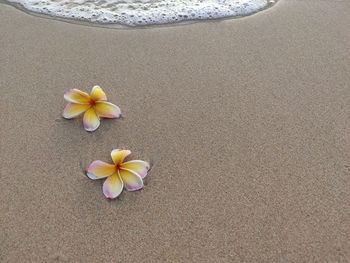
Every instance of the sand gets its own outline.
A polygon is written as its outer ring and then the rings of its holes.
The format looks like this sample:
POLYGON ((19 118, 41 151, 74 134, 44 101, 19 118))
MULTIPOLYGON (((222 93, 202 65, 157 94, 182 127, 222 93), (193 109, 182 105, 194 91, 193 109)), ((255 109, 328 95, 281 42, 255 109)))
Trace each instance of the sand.
POLYGON ((0 5, 0 74, 1 101, 0 262, 320 262, 350 262, 350 254, 350 5, 350 1, 303 1, 281 0, 275 7, 246 18, 181 26, 128 30, 119 30, 84 26, 32 16, 6 5, 0 5), (125 192, 117 200, 107 201, 102 194, 100 181, 92 181, 84 176, 84 169, 92 160, 110 161, 110 150, 122 147, 132 149, 134 158, 151 161, 152 168, 144 189, 135 193, 125 192), (105 120, 96 132, 88 133, 83 129, 81 119, 68 121, 60 117, 64 106, 63 92, 71 88, 90 90, 94 84, 102 85, 111 101, 120 106, 124 117, 120 120, 105 120))

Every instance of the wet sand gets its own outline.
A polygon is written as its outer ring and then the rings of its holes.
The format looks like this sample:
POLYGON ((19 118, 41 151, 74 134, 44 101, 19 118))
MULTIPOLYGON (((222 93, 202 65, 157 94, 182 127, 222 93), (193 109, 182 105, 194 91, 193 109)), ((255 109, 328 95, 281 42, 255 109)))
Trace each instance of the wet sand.
POLYGON ((0 192, 0 262, 285 262, 350 262, 350 61, 350 2, 342 1, 282 0, 274 7, 247 18, 171 27, 124 30, 89 27, 31 16, 7 5, 0 5, 0 126, 1 159, 0 192), (110 150, 122 147, 130 148, 134 158, 151 161, 152 168, 144 189, 135 193, 125 192, 116 200, 107 201, 102 194, 100 181, 90 181, 82 172, 92 160, 110 161, 110 150), (68 121, 60 117, 64 106, 63 92, 71 88, 90 90, 96 83, 105 89, 110 101, 120 106, 124 117, 120 120, 105 120, 95 133, 83 131, 81 119, 68 121))

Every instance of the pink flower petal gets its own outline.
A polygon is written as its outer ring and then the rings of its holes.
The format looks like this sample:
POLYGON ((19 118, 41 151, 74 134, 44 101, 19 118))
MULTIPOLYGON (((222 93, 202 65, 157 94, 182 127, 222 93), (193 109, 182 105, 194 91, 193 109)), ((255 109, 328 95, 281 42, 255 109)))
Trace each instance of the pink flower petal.
POLYGON ((134 172, 130 170, 123 169, 119 169, 118 172, 124 184, 124 187, 129 191, 136 191, 142 189, 144 185, 143 184, 142 178, 137 174, 134 172))
POLYGON ((69 102, 81 104, 88 104, 90 101, 91 100, 89 95, 86 93, 77 89, 72 89, 68 91, 64 94, 65 101, 66 100, 69 102))
POLYGON ((84 127, 86 131, 94 131, 98 128, 100 124, 100 120, 98 116, 96 114, 95 110, 92 108, 91 108, 87 110, 84 115, 83 120, 84 127))
POLYGON ((111 199, 115 198, 119 196, 123 189, 123 183, 118 173, 114 173, 113 175, 109 176, 106 180, 103 185, 103 192, 106 197, 107 198, 111 199))
POLYGON ((106 101, 107 99, 105 92, 98 86, 94 86, 91 92, 91 98, 95 101, 106 101))
POLYGON ((146 177, 147 175, 148 170, 150 169, 150 166, 147 162, 139 160, 134 160, 126 162, 125 162, 120 165, 120 168, 130 170, 138 174, 142 179, 146 177))
POLYGON ((91 107, 89 104, 84 104, 68 103, 65 108, 63 112, 63 117, 67 119, 71 119, 76 117, 80 115, 86 111, 91 107))
POLYGON ((96 101, 95 108, 96 112, 99 117, 108 118, 119 118, 121 114, 121 111, 119 107, 109 102, 102 101, 98 101, 97 103, 96 101))
POLYGON ((99 160, 96 160, 91 163, 87 170, 87 176, 91 179, 95 180, 97 179, 101 179, 109 176, 116 172, 116 168, 115 165, 109 164, 99 160))
POLYGON ((115 149, 111 152, 111 156, 113 161, 117 166, 117 164, 121 164, 127 156, 131 154, 131 151, 129 150, 125 150, 115 149))

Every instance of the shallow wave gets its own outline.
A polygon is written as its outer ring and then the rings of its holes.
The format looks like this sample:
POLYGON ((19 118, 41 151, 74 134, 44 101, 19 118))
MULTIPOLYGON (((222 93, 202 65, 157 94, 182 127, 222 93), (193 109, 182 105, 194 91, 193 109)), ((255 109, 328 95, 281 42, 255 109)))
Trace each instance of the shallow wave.
POLYGON ((94 0, 8 0, 8 2, 19 4, 26 9, 33 12, 64 18, 107 24, 119 24, 131 26, 158 24, 164 24, 192 20, 219 19, 217 18, 244 16, 255 13, 273 4, 275 0, 94 0))

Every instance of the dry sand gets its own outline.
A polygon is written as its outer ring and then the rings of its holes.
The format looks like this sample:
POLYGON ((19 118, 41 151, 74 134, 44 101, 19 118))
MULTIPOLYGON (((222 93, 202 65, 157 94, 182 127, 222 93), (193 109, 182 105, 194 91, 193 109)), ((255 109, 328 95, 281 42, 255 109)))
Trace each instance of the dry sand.
POLYGON ((302 1, 282 0, 275 7, 248 18, 181 26, 131 30, 116 30, 71 24, 32 16, 5 5, 0 5, 1 170, 0 191, 0 262, 306 262, 350 262, 350 28, 350 1, 302 1), (98 159, 110 161, 109 152, 118 146, 132 149, 135 158, 151 160, 153 167, 142 192, 124 193, 118 200, 106 201, 101 190, 101 181, 90 181, 82 171, 92 161, 98 159), (63 91, 72 88, 89 89, 97 83, 106 90, 110 100, 121 107, 125 118, 118 121, 103 121, 99 130, 91 134, 83 131, 81 119, 69 122, 60 116, 64 106, 63 91))

